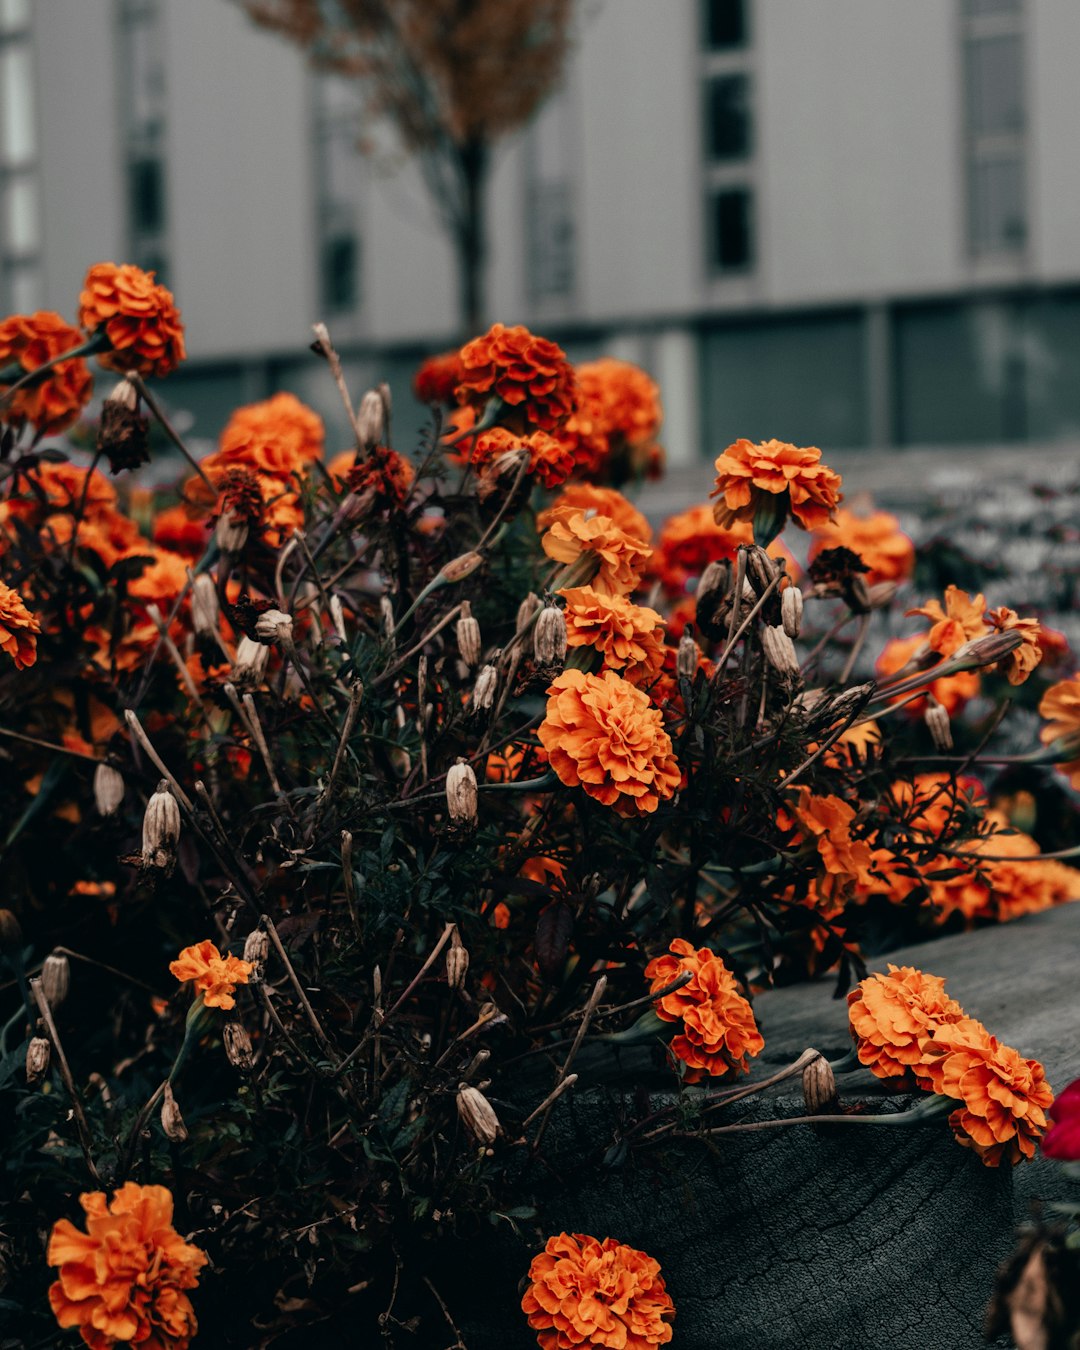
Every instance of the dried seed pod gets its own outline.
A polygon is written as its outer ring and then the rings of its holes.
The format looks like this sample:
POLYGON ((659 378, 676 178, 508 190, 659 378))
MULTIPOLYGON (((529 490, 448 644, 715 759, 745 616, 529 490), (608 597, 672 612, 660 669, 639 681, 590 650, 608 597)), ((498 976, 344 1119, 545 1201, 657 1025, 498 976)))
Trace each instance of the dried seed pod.
POLYGON ((225 1023, 222 1029, 222 1039, 227 1058, 232 1065, 243 1072, 251 1071, 254 1063, 254 1055, 249 1033, 240 1021, 230 1020, 225 1023))
POLYGON ((834 1072, 826 1059, 819 1056, 804 1067, 802 1079, 804 1101, 809 1114, 820 1114, 830 1112, 838 1106, 839 1098, 834 1072))
POLYGON ((346 643, 347 639, 344 621, 343 603, 337 593, 330 595, 329 607, 330 617, 336 636, 342 644, 346 643))
POLYGON ((759 598, 774 581, 780 570, 779 564, 766 553, 765 549, 755 545, 745 547, 746 563, 746 576, 754 591, 755 598, 759 598))
POLYGON ((392 642, 395 632, 395 621, 392 603, 387 595, 382 595, 379 603, 380 613, 380 624, 385 637, 392 642))
POLYGON ((188 1131, 179 1107, 175 1099, 170 1082, 166 1082, 160 1116, 161 1126, 167 1138, 174 1143, 181 1143, 186 1141, 188 1137, 188 1131))
POLYGON ((461 616, 457 621, 455 628, 458 648, 463 662, 470 667, 478 665, 481 655, 481 633, 478 621, 473 615, 469 601, 464 601, 461 607, 461 616))
POLYGON ((478 818, 478 788, 474 770, 464 759, 460 759, 449 771, 446 780, 446 797, 451 820, 460 825, 476 825, 478 818))
POLYGON ((546 604, 541 610, 537 618, 534 629, 534 654, 539 666, 546 667, 561 666, 565 661, 567 649, 567 628, 564 614, 561 608, 552 604, 546 604))
POLYGON ((780 673, 786 676, 797 676, 799 672, 799 664, 793 643, 783 627, 764 625, 761 630, 762 647, 769 664, 780 673))
POLYGON ((676 655, 676 670, 679 678, 693 681, 698 668, 700 653, 697 645, 693 638, 690 625, 686 625, 682 636, 679 642, 676 655))
POLYGON ((148 418, 138 412, 139 394, 134 384, 126 378, 119 381, 103 400, 96 444, 98 452, 105 455, 114 474, 126 469, 134 469, 150 460, 148 441, 148 418))
POLYGON ((444 566, 438 575, 446 582, 453 583, 462 580, 476 570, 483 562, 483 555, 477 552, 471 551, 456 558, 444 566))
POLYGON ((470 706, 472 713, 478 713, 490 710, 494 702, 498 685, 498 673, 495 664, 488 664, 482 667, 476 679, 470 706))
POLYGON ((936 749, 942 752, 952 751, 954 744, 951 729, 951 723, 948 711, 932 694, 928 694, 926 708, 924 714, 924 721, 930 734, 936 749))
POLYGON ((263 682, 269 660, 270 648, 244 635, 239 641, 232 669, 232 679, 238 685, 255 686, 263 682))
POLYGON ((248 522, 234 510, 222 511, 215 528, 215 541, 223 554, 238 554, 247 543, 249 532, 248 522))
POLYGON ((732 564, 726 559, 709 563, 702 573, 695 592, 697 603, 700 608, 703 601, 716 598, 720 603, 726 598, 732 584, 732 564))
POLYGON ((51 1008, 56 1009, 63 1003, 68 994, 70 983, 70 965, 67 956, 59 953, 53 953, 44 959, 40 977, 42 991, 51 1008))
POLYGON ((262 928, 256 928, 249 933, 246 939, 242 959, 252 966, 251 978, 257 980, 263 977, 265 963, 268 957, 270 942, 268 934, 262 928))
POLYGON ((220 609, 216 585, 213 578, 208 573, 201 573, 193 579, 191 597, 191 610, 193 627, 196 635, 213 636, 218 630, 220 609))
POLYGON ((124 779, 117 769, 104 761, 97 765, 94 776, 93 787, 96 808, 101 815, 107 817, 116 813, 123 799, 125 788, 124 779))
POLYGON ((783 629, 790 639, 797 639, 800 635, 803 610, 803 595, 801 589, 795 585, 789 585, 781 594, 781 613, 783 629))
POLYGON ((26 1058, 26 1077, 27 1085, 33 1087, 43 1079, 49 1068, 51 1052, 50 1042, 46 1037, 34 1036, 28 1043, 26 1058))
POLYGON ((357 415, 357 431, 359 439, 369 451, 383 440, 385 419, 383 399, 377 391, 371 389, 363 395, 357 415))
POLYGON ((868 588, 870 607, 875 610, 886 607, 891 603, 899 588, 896 582, 887 580, 876 583, 868 588))
POLYGON ((500 1123, 492 1105, 478 1089, 463 1082, 459 1086, 457 1097, 457 1107, 460 1118, 469 1132, 478 1143, 489 1146, 495 1142, 502 1132, 500 1123))
POLYGON ((257 637, 265 642, 270 641, 280 643, 287 643, 292 639, 293 621, 289 615, 278 609, 270 609, 259 615, 255 622, 255 632, 257 637))
POLYGON ((516 618, 516 633, 521 634, 533 623, 534 617, 542 607, 542 602, 534 593, 530 592, 519 605, 516 618))
POLYGON ((171 873, 176 859, 176 846, 180 831, 180 815, 178 803, 172 793, 167 780, 161 779, 153 796, 149 799, 144 815, 142 857, 143 866, 171 873))
POLYGON ((462 943, 457 928, 455 927, 445 961, 447 981, 449 987, 454 990, 459 990, 463 988, 469 964, 469 953, 462 943))

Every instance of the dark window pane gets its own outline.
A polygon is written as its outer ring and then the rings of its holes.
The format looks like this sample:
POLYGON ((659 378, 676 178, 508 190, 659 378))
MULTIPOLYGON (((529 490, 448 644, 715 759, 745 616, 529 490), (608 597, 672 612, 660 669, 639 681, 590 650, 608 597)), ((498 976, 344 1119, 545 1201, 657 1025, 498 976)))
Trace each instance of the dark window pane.
POLYGON ((719 50, 745 45, 747 38, 746 0, 705 0, 705 43, 710 49, 719 50))
POLYGON ((977 16, 991 14, 1016 13, 1020 11, 1020 0, 966 0, 966 12, 972 16, 977 16))
POLYGON ((324 241, 322 251, 322 282, 323 302, 327 309, 333 312, 350 311, 356 307, 358 296, 359 248, 356 236, 343 234, 329 237, 324 241))
POLYGON ((971 40, 968 45, 968 82, 970 130, 976 135, 1022 132, 1024 125, 1021 42, 1017 35, 971 40))
POLYGON ((751 219, 751 196, 747 189, 732 189, 716 192, 710 202, 710 220, 711 262, 715 271, 749 267, 752 260, 751 219))
POLYGON ((972 169, 972 243, 975 251, 1003 251, 1020 249, 1024 246, 1027 234, 1024 201, 1023 166, 1019 158, 1011 157, 976 163, 972 169))
POLYGON ((141 159, 129 163, 130 219, 132 231, 137 234, 152 234, 163 230, 165 221, 164 182, 163 164, 158 159, 141 159))
POLYGON ((744 74, 711 78, 706 85, 706 146, 708 159, 719 160, 745 158, 750 152, 751 127, 750 114, 749 79, 744 74))
POLYGON ((575 238, 571 191, 568 183, 536 184, 530 194, 528 229, 530 252, 530 289, 535 297, 571 295, 574 288, 575 238))

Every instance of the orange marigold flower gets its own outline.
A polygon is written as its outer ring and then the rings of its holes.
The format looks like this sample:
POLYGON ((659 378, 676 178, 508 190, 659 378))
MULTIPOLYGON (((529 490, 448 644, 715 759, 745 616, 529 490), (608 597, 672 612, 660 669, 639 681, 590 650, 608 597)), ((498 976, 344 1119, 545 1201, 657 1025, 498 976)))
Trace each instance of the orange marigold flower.
POLYGON ((662 528, 655 560, 657 572, 666 589, 677 592, 682 591, 691 578, 700 576, 711 562, 734 559, 739 546, 753 543, 753 530, 747 521, 735 520, 730 528, 717 524, 712 506, 705 502, 666 519, 662 528))
POLYGON ((614 456, 628 459, 621 477, 649 470, 651 455, 663 453, 653 444, 662 418, 659 390, 655 382, 640 368, 630 363, 612 358, 603 358, 577 366, 578 406, 560 434, 574 460, 579 474, 593 476, 603 471, 614 456))
POLYGON ((958 1142, 976 1152, 985 1165, 992 1166, 1033 1158, 1036 1142, 1047 1126, 1046 1112, 1054 1097, 1040 1062, 1022 1057, 1015 1049, 1001 1044, 975 1019, 966 1018, 951 1025, 939 1025, 923 1046, 922 1067, 935 1093, 959 1100, 963 1104, 948 1117, 958 1142))
POLYGON ((951 655, 968 641, 984 636, 989 631, 985 616, 985 597, 980 593, 973 597, 954 585, 949 585, 945 592, 945 607, 934 598, 922 606, 906 611, 907 616, 919 615, 931 619, 934 624, 924 638, 931 649, 946 657, 951 655))
POLYGON ((551 488, 559 486, 570 476, 575 466, 573 455, 564 442, 543 431, 535 431, 526 436, 519 436, 503 427, 495 427, 476 436, 473 441, 471 461, 475 469, 482 471, 505 453, 524 450, 529 456, 529 471, 544 487, 551 488))
POLYGON ((576 407, 577 389, 573 371, 563 352, 554 342, 535 336, 522 325, 508 328, 497 322, 486 334, 467 343, 460 351, 461 381, 457 389, 458 402, 478 406, 484 404, 495 394, 511 409, 519 409, 533 426, 550 432, 563 423, 576 407))
POLYGON ((944 979, 926 974, 912 967, 897 967, 889 962, 887 974, 875 974, 860 982, 847 996, 851 1032, 856 1042, 858 1059, 879 1078, 914 1079, 924 1087, 928 1085, 922 1045, 938 1026, 960 1021, 965 1015, 960 1005, 944 992, 944 979))
POLYGON ((252 968, 251 964, 229 954, 223 957, 213 942, 208 939, 180 951, 178 959, 170 963, 169 970, 181 983, 194 981, 195 992, 203 995, 204 1005, 228 1010, 235 1006, 234 991, 237 985, 247 983, 252 968))
POLYGON ((582 574, 577 580, 587 581, 599 592, 606 594, 626 594, 634 589, 651 554, 651 548, 618 527, 607 515, 589 515, 578 508, 559 511, 542 538, 543 550, 552 558, 567 565, 582 560, 582 574))
POLYGON ((1022 684, 1041 662, 1043 656, 1041 624, 1035 618, 1020 618, 1015 611, 1006 607, 1001 607, 986 613, 986 618, 991 630, 1003 632, 1014 629, 1019 630, 1023 637, 1022 645, 1010 653, 999 666, 1004 672, 1010 684, 1015 685, 1022 684))
POLYGON ((609 517, 619 529, 644 544, 651 544, 652 530, 645 516, 617 489, 576 482, 567 485, 549 508, 540 513, 537 518, 537 528, 542 531, 548 528, 561 512, 576 509, 609 517))
POLYGON ((202 461, 202 468, 208 473, 233 467, 243 468, 284 480, 294 473, 302 472, 309 462, 323 457, 325 434, 323 422, 317 414, 289 392, 279 392, 268 399, 241 407, 233 413, 221 434, 217 451, 202 461))
POLYGON ((181 504, 158 511, 154 518, 152 534, 155 543, 191 561, 199 560, 206 550, 209 540, 208 525, 203 521, 193 519, 187 508, 181 504))
POLYGON ((1080 671, 1070 677, 1054 684, 1044 694, 1038 706, 1039 713, 1048 723, 1040 730, 1040 741, 1048 746, 1060 741, 1065 752, 1070 754, 1074 748, 1078 757, 1058 764, 1058 768, 1069 777, 1071 785, 1080 788, 1080 671))
POLYGON ((902 582, 911 577, 914 569, 915 551, 913 541, 901 530, 897 518, 883 510, 861 515, 853 510, 841 508, 836 511, 834 519, 815 529, 809 552, 810 563, 824 550, 843 547, 858 555, 870 570, 864 576, 870 585, 885 581, 902 582))
POLYGON ((717 479, 712 496, 719 496, 714 511, 717 522, 728 529, 738 520, 753 521, 761 513, 777 519, 764 530, 756 529, 754 533, 774 537, 789 512, 799 526, 808 530, 819 528, 826 523, 841 500, 839 475, 820 463, 821 451, 816 447, 799 447, 775 440, 756 444, 740 438, 727 448, 716 461, 717 479))
POLYGON ((413 380, 414 393, 419 401, 426 404, 449 404, 453 402, 455 390, 461 379, 462 374, 459 350, 455 349, 426 359, 417 370, 413 380))
POLYGON ((953 778, 949 774, 915 774, 911 780, 898 780, 892 784, 882 799, 882 806, 902 821, 906 831, 922 843, 938 842, 948 829, 955 834, 960 814, 973 809, 983 809, 986 804, 980 782, 970 777, 953 778))
POLYGON ((588 647, 600 652, 605 667, 619 671, 634 683, 646 683, 658 674, 664 663, 663 617, 653 609, 635 605, 622 596, 601 594, 589 586, 558 591, 564 600, 567 642, 570 647, 588 647))
POLYGON ((0 580, 0 648, 10 656, 19 670, 27 668, 35 663, 37 655, 36 648, 36 635, 41 632, 39 621, 28 609, 17 592, 0 580))
POLYGON ((867 885, 874 881, 870 874, 873 858, 869 842, 851 837, 850 828, 856 814, 854 808, 834 795, 813 795, 808 788, 802 787, 798 789, 799 800, 794 813, 802 826, 813 836, 826 871, 833 880, 833 886, 850 884, 867 885))
POLYGON ((84 1193, 78 1198, 86 1217, 86 1233, 64 1218, 54 1225, 47 1248, 47 1264, 59 1267, 58 1280, 49 1288, 49 1302, 61 1328, 79 1327, 83 1342, 94 1350, 108 1350, 116 1346, 136 1345, 149 1350, 186 1350, 199 1328, 187 1290, 195 1288, 207 1257, 201 1249, 184 1241, 173 1226, 173 1197, 166 1187, 126 1182, 107 1204, 104 1192, 84 1193))
POLYGON ((601 1241, 589 1235, 563 1233, 548 1239, 543 1252, 532 1259, 529 1270, 530 1285, 520 1304, 542 1350, 577 1350, 581 1347, 609 1347, 613 1350, 651 1350, 672 1340, 670 1322, 676 1313, 656 1260, 609 1237, 601 1241))
POLYGON ((130 264, 118 266, 110 262, 94 264, 88 271, 80 297, 79 322, 88 333, 104 330, 112 349, 98 357, 102 366, 120 372, 136 372, 145 376, 165 377, 186 357, 183 324, 172 294, 166 287, 155 283, 154 274, 130 264))
POLYGON ((350 469, 346 480, 348 488, 357 495, 371 491, 378 502, 396 506, 402 506, 410 494, 415 477, 415 471, 411 463, 398 453, 388 447, 379 445, 375 447, 350 469))
MULTIPOLYGON (((22 389, 0 413, 0 419, 27 420, 43 435, 54 435, 74 423, 91 396, 93 380, 85 360, 76 358, 56 365, 41 383, 22 389)), ((25 372, 36 370, 57 355, 75 348, 84 341, 84 335, 53 311, 39 311, 31 315, 13 315, 0 323, 0 370, 14 363, 25 372)), ((0 397, 8 387, 0 382, 0 397)))
MULTIPOLYGON (((926 691, 943 705, 950 716, 957 716, 970 700, 979 693, 981 683, 978 671, 963 671, 931 681, 926 691)), ((893 639, 886 643, 875 664, 876 673, 880 679, 897 674, 912 660, 926 653, 928 649, 925 637, 920 634, 910 637, 893 639)), ((922 715, 926 702, 924 695, 905 703, 905 712, 908 716, 917 717, 922 715)))
POLYGON ((590 796, 625 816, 655 812, 661 799, 671 798, 682 779, 660 711, 651 705, 646 694, 610 670, 595 676, 571 669, 565 671, 550 686, 545 718, 537 734, 560 781, 571 787, 580 786, 590 796))
POLYGON ((764 1048, 764 1040, 758 1030, 750 1004, 739 992, 735 977, 720 958, 707 948, 695 949, 686 939, 675 939, 670 943, 669 952, 649 962, 644 972, 653 993, 674 982, 685 970, 691 972, 692 980, 654 1004, 656 1013, 663 1020, 683 1024, 670 1045, 674 1054, 687 1065, 683 1080, 694 1084, 706 1075, 719 1076, 731 1070, 748 1071, 747 1056, 754 1057, 764 1048))

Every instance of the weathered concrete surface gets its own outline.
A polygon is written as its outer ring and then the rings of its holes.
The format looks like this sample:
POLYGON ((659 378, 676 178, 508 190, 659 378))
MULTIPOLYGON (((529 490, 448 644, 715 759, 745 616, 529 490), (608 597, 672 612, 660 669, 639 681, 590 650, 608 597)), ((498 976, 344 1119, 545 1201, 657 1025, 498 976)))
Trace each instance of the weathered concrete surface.
MULTIPOLYGON (((1013 1228, 1033 1197, 1058 1194, 1061 1182, 1050 1163, 991 1170, 955 1143, 944 1119, 916 1128, 802 1127, 720 1138, 713 1152, 696 1143, 635 1155, 618 1168, 604 1167, 600 1159, 630 1098, 611 1086, 583 1090, 556 1115, 545 1151, 553 1164, 544 1186, 541 1221, 545 1234, 564 1229, 616 1237, 660 1259, 677 1311, 674 1345, 683 1350, 977 1350, 995 1267, 1013 1246, 1013 1228)), ((1080 904, 997 928, 903 949, 887 959, 948 977, 950 992, 1001 1039, 1044 1062, 1056 1089, 1080 1074, 1080 1024, 1075 973, 1080 944, 1080 904)), ((470 1350, 524 1350, 534 1344, 513 1295, 534 1248, 503 1231, 501 1238, 472 1249, 458 1286, 464 1295, 480 1261, 485 1271, 483 1304, 466 1297, 455 1309, 470 1350)), ((848 1047, 845 1006, 825 983, 771 992, 755 1003, 767 1046, 754 1071, 762 1077, 810 1045, 837 1056, 848 1047)), ((897 1108, 869 1075, 859 1071, 840 1080, 846 1100, 874 1099, 887 1109, 897 1108)), ((801 1113, 801 1102, 786 1093, 725 1117, 749 1119, 801 1113)))

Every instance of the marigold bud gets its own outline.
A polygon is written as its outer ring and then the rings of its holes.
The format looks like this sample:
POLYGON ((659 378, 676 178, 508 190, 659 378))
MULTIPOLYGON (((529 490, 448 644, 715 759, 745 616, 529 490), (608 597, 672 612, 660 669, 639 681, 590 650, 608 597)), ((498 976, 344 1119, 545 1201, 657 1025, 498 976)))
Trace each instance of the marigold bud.
POLYGON ((40 1036, 35 1036, 29 1041, 26 1056, 26 1077, 27 1085, 33 1087, 43 1078, 48 1071, 51 1054, 51 1048, 49 1040, 40 1036))
POLYGON ((180 831, 180 815, 178 803, 172 793, 167 780, 162 779, 147 804, 143 822, 142 862, 144 867, 160 869, 170 874, 175 863, 176 847, 180 831))
POLYGON ((293 621, 289 615, 278 609, 269 609, 258 616, 255 622, 255 632, 257 637, 263 641, 271 641, 279 643, 286 643, 292 638, 293 621))
POLYGON ((339 596, 335 593, 330 596, 329 610, 332 626, 337 637, 342 644, 346 643, 347 639, 344 621, 343 605, 339 596))
POLYGON ((62 1004, 68 995, 70 983, 70 965, 67 956, 59 953, 53 953, 44 959, 40 977, 42 991, 51 1008, 56 1009, 62 1004))
POLYGON ((191 609, 193 628, 197 635, 214 635, 218 629, 220 609, 216 585, 212 576, 207 573, 201 573, 193 579, 191 597, 191 609))
POLYGON ((945 664, 948 664, 951 670, 964 670, 980 668, 997 662, 1022 645, 1024 638, 1020 629, 1008 629, 993 632, 982 637, 968 641, 955 651, 945 664))
POLYGON ((363 395, 357 415, 357 429, 358 437, 366 448, 371 450, 382 441, 384 430, 384 404, 379 392, 370 390, 363 395))
POLYGON ((126 378, 119 381, 103 400, 96 444, 98 452, 107 455, 112 473, 136 468, 150 459, 148 444, 148 419, 138 412, 139 393, 134 384, 126 378))
POLYGON ((263 969, 268 956, 270 942, 268 934, 262 928, 256 928, 249 933, 246 939, 242 959, 252 966, 252 979, 262 979, 263 969))
POLYGON ((679 678, 692 681, 697 673, 700 653, 697 645, 693 638, 689 625, 687 625, 679 642, 676 655, 676 671, 679 678))
POLYGON ((222 1039, 227 1058, 232 1065, 243 1072, 251 1071, 254 1063, 254 1056, 250 1037, 244 1025, 238 1021, 230 1020, 225 1023, 222 1029, 222 1039))
POLYGON ((942 752, 952 751, 954 745, 949 714, 946 708, 930 694, 927 697, 927 704, 924 714, 924 721, 930 733, 935 748, 942 752))
POLYGON ((761 631, 762 648, 769 664, 781 674, 791 676, 799 674, 799 664, 793 643, 783 627, 764 625, 761 631))
POLYGON ((108 817, 116 813, 122 801, 125 790, 124 779, 117 769, 104 761, 97 765, 94 776, 93 789, 96 807, 100 815, 108 817))
POLYGON ((457 928, 455 927, 445 961, 447 981, 449 988, 459 991, 464 985, 465 979, 469 964, 469 953, 461 941, 457 928))
POLYGON ((475 713, 489 710, 493 706, 498 684, 498 673, 495 664, 488 664, 483 666, 476 678, 471 703, 471 709, 475 713))
POLYGON ((256 686, 263 681, 269 660, 270 648, 244 635, 239 641, 232 669, 232 677, 234 682, 239 685, 256 686))
POLYGON ((238 554, 246 545, 249 533, 249 523, 235 510, 222 511, 215 528, 215 541, 222 552, 228 554, 238 554))
POLYGON ((732 565, 727 559, 709 563, 702 573, 695 592, 697 602, 700 606, 703 599, 716 597, 720 600, 724 599, 731 587, 732 575, 732 565))
POLYGON ((440 574, 444 581, 452 583, 462 580, 476 570, 483 563, 483 556, 479 553, 470 551, 456 558, 444 566, 440 574))
POLYGON ((166 1082, 165 1086, 160 1118, 162 1129, 168 1139, 174 1143, 181 1143, 186 1141, 188 1137, 188 1131, 179 1107, 175 1100, 170 1083, 166 1082))
POLYGON ((779 564, 766 553, 765 549, 755 545, 746 547, 746 576, 755 593, 755 597, 760 597, 774 581, 780 570, 779 564))
POLYGON ((870 607, 875 610, 887 607, 891 603, 899 588, 897 582, 887 580, 876 583, 868 588, 870 607))
POLYGON ((472 614, 470 603, 466 601, 461 605, 461 615, 456 624, 455 629, 458 647, 462 660, 468 667, 474 667, 479 663, 481 655, 481 633, 478 621, 472 614))
POLYGON ((478 791, 475 773, 471 766, 463 759, 459 759, 457 763, 449 769, 446 780, 446 795, 450 817, 455 823, 465 825, 476 825, 478 817, 478 791))
POLYGON ((794 640, 800 636, 803 608, 803 595, 801 589, 795 585, 789 585, 781 594, 781 609, 782 625, 787 636, 794 640))
POLYGON ((465 1083, 460 1083, 457 1095, 457 1107, 460 1118, 470 1133, 477 1142, 487 1146, 493 1144, 502 1132, 500 1123, 494 1110, 490 1103, 479 1090, 465 1083))
POLYGON ((561 666, 565 661, 567 650, 567 628, 563 610, 556 605, 548 604, 540 611, 534 627, 534 654, 539 665, 543 667, 561 666))
POLYGON ((10 909, 0 907, 0 950, 4 955, 17 957, 21 955, 23 944, 23 935, 18 919, 10 909))
POLYGON ((829 1112, 838 1105, 839 1097, 834 1073, 827 1060, 819 1056, 804 1067, 802 1078, 803 1095, 807 1111, 811 1114, 820 1114, 829 1112))
POLYGON ((533 623, 534 617, 542 607, 541 601, 534 593, 530 592, 519 605, 516 618, 516 633, 521 634, 533 623))

